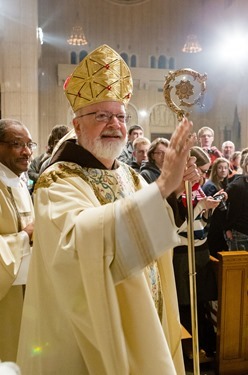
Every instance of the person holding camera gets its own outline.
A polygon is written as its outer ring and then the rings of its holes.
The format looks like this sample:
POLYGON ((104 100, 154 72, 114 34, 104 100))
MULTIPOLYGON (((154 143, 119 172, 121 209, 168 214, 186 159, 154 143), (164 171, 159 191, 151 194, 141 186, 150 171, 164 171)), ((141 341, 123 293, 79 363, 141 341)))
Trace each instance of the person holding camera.
POLYGON ((227 195, 225 191, 227 186, 230 165, 228 160, 222 157, 215 160, 212 166, 211 172, 208 181, 204 184, 202 188, 204 192, 207 196, 211 196, 220 201, 219 205, 213 212, 211 218, 209 230, 207 239, 210 253, 212 256, 217 257, 217 252, 228 250, 224 232, 224 225, 227 211, 227 207, 225 202, 227 199, 227 195))
POLYGON ((198 130, 198 138, 200 146, 208 155, 209 156, 211 161, 211 166, 215 160, 219 157, 222 157, 222 153, 221 152, 217 147, 212 145, 214 140, 214 131, 212 128, 205 126, 198 130))

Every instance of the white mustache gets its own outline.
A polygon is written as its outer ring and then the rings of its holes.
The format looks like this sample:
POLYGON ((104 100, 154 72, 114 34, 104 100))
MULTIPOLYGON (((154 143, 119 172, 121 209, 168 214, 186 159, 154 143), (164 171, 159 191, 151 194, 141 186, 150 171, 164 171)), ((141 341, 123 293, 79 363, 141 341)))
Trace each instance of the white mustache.
POLYGON ((104 131, 101 135, 102 136, 106 136, 117 137, 121 137, 123 136, 121 132, 118 130, 108 130, 104 131))

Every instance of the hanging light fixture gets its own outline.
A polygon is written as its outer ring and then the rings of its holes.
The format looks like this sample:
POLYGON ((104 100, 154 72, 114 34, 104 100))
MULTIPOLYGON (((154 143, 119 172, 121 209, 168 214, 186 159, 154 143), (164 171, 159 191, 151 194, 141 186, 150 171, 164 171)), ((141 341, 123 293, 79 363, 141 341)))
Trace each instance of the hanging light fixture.
MULTIPOLYGON (((78 10, 76 14, 76 19, 75 26, 73 26, 70 37, 67 41, 69 45, 77 46, 81 46, 89 44, 85 36, 82 26, 80 26, 81 20, 80 22, 79 14, 78 10)), ((79 9, 79 2, 78 0, 77 9, 79 9)))
POLYGON ((72 29, 72 31, 70 37, 67 41, 69 45, 71 45, 76 46, 74 45, 80 46, 85 45, 88 43, 83 31, 83 28, 80 26, 74 26, 72 29))
POLYGON ((187 53, 197 53, 202 51, 202 48, 200 44, 196 35, 194 34, 189 34, 187 37, 186 43, 184 45, 182 52, 187 53))

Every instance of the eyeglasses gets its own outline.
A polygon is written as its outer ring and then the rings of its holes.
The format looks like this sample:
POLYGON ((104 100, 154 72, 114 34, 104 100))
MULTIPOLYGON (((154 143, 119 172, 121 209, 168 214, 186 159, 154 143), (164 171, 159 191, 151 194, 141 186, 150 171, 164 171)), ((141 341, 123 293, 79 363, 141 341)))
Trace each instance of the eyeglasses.
POLYGON ((37 143, 33 142, 29 142, 27 143, 20 141, 0 141, 0 143, 4 143, 8 145, 8 146, 13 148, 17 150, 19 150, 23 149, 27 147, 28 148, 32 151, 37 148, 37 143))
POLYGON ((130 121, 131 116, 127 114, 121 114, 123 113, 115 114, 110 112, 104 111, 95 111, 97 112, 93 112, 85 114, 76 117, 78 118, 85 117, 83 116, 95 115, 95 120, 99 122, 101 122, 108 123, 112 118, 114 116, 116 117, 119 123, 128 123, 129 119, 130 121))
POLYGON ((158 154, 160 156, 165 154, 165 151, 154 151, 153 154, 158 154))
POLYGON ((202 174, 207 174, 209 170, 202 170, 199 166, 198 169, 202 174))

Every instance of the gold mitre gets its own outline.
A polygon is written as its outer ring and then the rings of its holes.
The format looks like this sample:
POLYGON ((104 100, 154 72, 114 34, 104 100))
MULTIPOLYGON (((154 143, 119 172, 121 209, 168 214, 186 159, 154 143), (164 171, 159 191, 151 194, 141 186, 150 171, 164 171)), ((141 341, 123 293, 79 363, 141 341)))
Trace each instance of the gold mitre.
POLYGON ((106 101, 115 101, 123 103, 126 106, 131 98, 133 83, 130 70, 125 62, 119 54, 107 45, 102 45, 93 51, 83 59, 71 75, 67 79, 64 86, 65 93, 74 112, 83 107, 96 103, 106 101))

